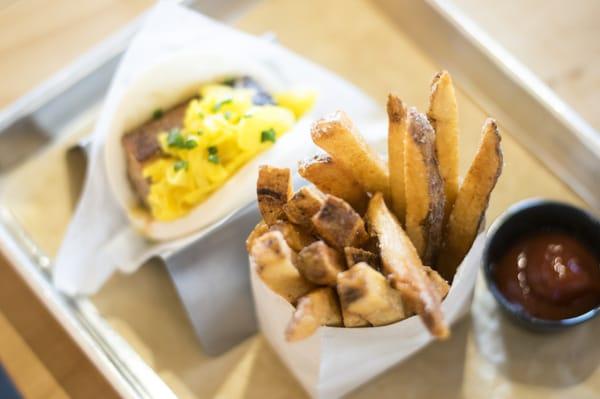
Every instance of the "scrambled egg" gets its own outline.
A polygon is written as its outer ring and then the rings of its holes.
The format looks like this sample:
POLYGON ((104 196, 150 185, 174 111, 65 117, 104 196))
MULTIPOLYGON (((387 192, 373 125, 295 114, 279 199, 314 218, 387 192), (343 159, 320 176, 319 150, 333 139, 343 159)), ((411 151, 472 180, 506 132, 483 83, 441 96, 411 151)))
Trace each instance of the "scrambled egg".
POLYGON ((164 156, 145 166, 143 172, 145 177, 150 179, 151 185, 147 199, 153 219, 163 221, 169 221, 183 216, 226 182, 235 172, 256 155, 272 146, 314 103, 315 94, 304 91, 290 91, 274 94, 273 98, 276 104, 257 105, 253 104, 253 97, 256 93, 256 89, 246 88, 234 88, 224 84, 209 84, 200 88, 199 98, 191 100, 187 107, 182 128, 159 133, 159 140, 164 156))

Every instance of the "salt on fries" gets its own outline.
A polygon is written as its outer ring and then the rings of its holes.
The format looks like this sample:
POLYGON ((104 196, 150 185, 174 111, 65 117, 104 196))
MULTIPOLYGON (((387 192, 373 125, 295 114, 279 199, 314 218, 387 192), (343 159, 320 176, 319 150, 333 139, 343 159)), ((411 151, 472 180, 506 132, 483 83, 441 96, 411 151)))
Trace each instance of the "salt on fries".
POLYGON ((395 95, 388 96, 388 164, 370 147, 346 114, 340 111, 319 120, 312 127, 311 136, 316 145, 327 152, 300 163, 299 174, 315 185, 301 188, 293 194, 290 170, 265 166, 260 169, 257 185, 258 203, 263 219, 249 235, 247 247, 258 275, 268 287, 296 307, 285 333, 287 341, 301 340, 311 335, 321 326, 365 327, 391 324, 417 313, 433 336, 439 339, 447 338, 450 332, 441 308, 457 268, 469 250, 480 228, 490 196, 502 169, 500 137, 495 121, 487 119, 479 150, 460 187, 458 183, 458 115, 454 89, 450 75, 444 71, 434 77, 427 116, 407 106, 395 95))

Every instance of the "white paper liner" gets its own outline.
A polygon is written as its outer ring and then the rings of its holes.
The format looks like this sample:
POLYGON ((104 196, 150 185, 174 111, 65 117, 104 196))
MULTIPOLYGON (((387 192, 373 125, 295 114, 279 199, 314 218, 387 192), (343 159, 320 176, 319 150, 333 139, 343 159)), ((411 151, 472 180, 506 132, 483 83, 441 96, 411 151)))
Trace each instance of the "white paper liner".
MULTIPOLYGON (((360 328, 346 328, 320 327, 314 335, 302 341, 290 343, 285 340, 285 329, 293 313, 294 307, 264 284, 256 272, 252 260, 250 260, 252 288, 260 329, 282 360, 310 395, 314 398, 338 398, 370 380, 394 365, 401 362, 431 342, 433 338, 417 315, 387 326, 360 328)), ((476 239, 467 255, 459 267, 449 292, 442 304, 443 313, 447 322, 452 324, 465 315, 469 310, 485 241, 485 233, 480 233, 476 239)))
POLYGON ((156 98, 161 98, 167 106, 178 100, 168 93, 158 93, 155 99, 148 101, 135 101, 123 105, 123 100, 134 86, 155 85, 164 88, 171 78, 179 91, 183 90, 176 66, 170 73, 164 73, 154 81, 143 76, 152 68, 169 61, 170 57, 179 57, 182 52, 226 52, 243 56, 251 64, 271 72, 274 80, 286 87, 300 86, 317 89, 317 101, 310 115, 305 118, 270 150, 249 164, 228 182, 215 197, 204 204, 206 227, 255 199, 255 185, 258 164, 264 163, 295 168, 297 161, 315 150, 309 136, 309 125, 312 119, 338 109, 348 112, 369 141, 373 142, 385 136, 385 116, 382 109, 356 88, 327 71, 303 59, 278 45, 232 29, 176 4, 165 1, 157 4, 148 14, 144 24, 125 54, 112 82, 93 133, 87 176, 82 196, 58 254, 53 272, 54 282, 59 289, 71 295, 95 293, 117 268, 127 272, 135 271, 146 259, 163 252, 175 250, 203 233, 201 229, 180 239, 158 243, 147 240, 133 228, 135 221, 114 196, 105 164, 122 163, 105 154, 107 137, 116 129, 114 121, 122 117, 121 129, 135 122, 141 122, 151 108, 156 106, 156 98), (125 112, 129 117, 123 118, 123 106, 131 106, 140 111, 140 119, 136 121, 131 118, 136 112, 125 112))

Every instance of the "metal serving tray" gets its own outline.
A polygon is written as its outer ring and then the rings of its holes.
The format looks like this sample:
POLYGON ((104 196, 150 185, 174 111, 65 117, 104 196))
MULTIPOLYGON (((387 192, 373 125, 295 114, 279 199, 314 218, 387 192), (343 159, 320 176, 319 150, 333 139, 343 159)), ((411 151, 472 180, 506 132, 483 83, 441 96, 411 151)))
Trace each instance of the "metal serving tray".
MULTIPOLYGON (((441 0, 415 1, 376 0, 372 6, 385 17, 386 22, 399 29, 417 45, 419 54, 452 71, 461 89, 475 104, 497 117, 508 132, 519 132, 518 140, 594 209, 600 209, 600 188, 596 181, 600 156, 600 135, 584 122, 537 79, 449 3, 441 0), (539 140, 539 128, 543 124, 546 140, 539 140)), ((64 296, 52 286, 50 278, 52 260, 12 211, 8 203, 0 203, 0 248, 17 270, 100 370, 124 397, 139 398, 167 398, 185 395, 186 390, 176 389, 171 377, 157 371, 153 358, 144 352, 148 350, 125 330, 115 327, 114 317, 106 319, 107 297, 123 294, 121 286, 128 284, 125 280, 116 283, 94 298, 83 297, 71 298, 64 296)), ((0 187, 25 160, 43 156, 60 145, 63 152, 72 144, 89 133, 93 123, 95 110, 103 96, 121 55, 140 22, 135 20, 131 25, 89 52, 72 65, 0 113, 0 187)), ((229 21, 244 14, 239 9, 248 10, 252 2, 241 1, 239 7, 211 10, 211 15, 229 21)), ((76 186, 81 183, 82 172, 71 178, 76 186)), ((152 279, 164 279, 164 273, 155 270, 152 279)), ((167 302, 177 305, 170 291, 167 302)), ((172 310, 176 316, 183 313, 180 308, 172 310)), ((133 299, 138 301, 149 296, 145 294, 133 299)), ((174 339, 189 339, 185 335, 174 339)), ((77 186, 72 193, 76 199, 77 186)), ((156 265, 144 266, 156 269, 156 265)))

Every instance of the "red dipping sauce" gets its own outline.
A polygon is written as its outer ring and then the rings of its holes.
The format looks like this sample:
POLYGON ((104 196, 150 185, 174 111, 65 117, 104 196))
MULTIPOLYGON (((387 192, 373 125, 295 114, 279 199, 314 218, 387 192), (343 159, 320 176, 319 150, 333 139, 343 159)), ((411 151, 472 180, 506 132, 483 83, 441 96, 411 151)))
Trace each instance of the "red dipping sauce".
POLYGON ((521 307, 530 315, 537 318, 549 320, 558 320, 578 316, 600 305, 600 261, 591 250, 572 236, 562 232, 548 232, 540 231, 521 238, 493 265, 493 278, 499 290, 510 303, 521 307))

